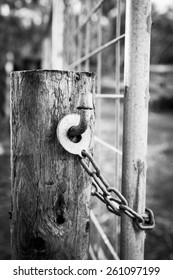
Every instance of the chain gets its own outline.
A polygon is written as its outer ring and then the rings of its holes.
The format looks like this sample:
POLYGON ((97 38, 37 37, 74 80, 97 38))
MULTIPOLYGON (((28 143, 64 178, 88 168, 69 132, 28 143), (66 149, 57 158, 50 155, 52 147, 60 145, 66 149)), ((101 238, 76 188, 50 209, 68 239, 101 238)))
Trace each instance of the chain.
POLYGON ((131 218, 134 222, 138 229, 142 230, 146 230, 153 229, 155 225, 154 215, 151 209, 147 208, 145 210, 145 214, 140 214, 138 213, 128 206, 128 203, 126 199, 119 191, 115 189, 110 187, 110 186, 103 176, 101 174, 100 170, 97 165, 93 157, 84 150, 82 152, 83 159, 82 157, 81 159, 80 157, 80 162, 83 167, 88 174, 93 178, 93 182, 92 184, 94 188, 92 191, 92 195, 95 196, 103 202, 106 206, 108 210, 116 215, 121 216, 123 212, 124 213, 131 218), (88 167, 83 158, 88 159, 91 164, 92 164, 94 171, 91 171, 89 167, 88 167))

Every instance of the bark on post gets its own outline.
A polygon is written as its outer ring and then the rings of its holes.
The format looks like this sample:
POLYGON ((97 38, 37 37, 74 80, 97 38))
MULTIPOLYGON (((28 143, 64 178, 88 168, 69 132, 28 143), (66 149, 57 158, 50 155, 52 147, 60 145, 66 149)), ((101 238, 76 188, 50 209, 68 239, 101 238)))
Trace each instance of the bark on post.
MULTIPOLYGON (((125 86, 124 109, 124 123, 123 146, 123 158, 122 181, 122 191, 128 202, 130 207, 140 214, 145 213, 146 172, 147 167, 146 165, 147 143, 148 119, 149 82, 149 70, 150 48, 151 9, 151 0, 128 0, 126 3, 126 28, 125 51, 125 86)), ((144 241, 145 233, 142 231, 136 230, 131 219, 124 214, 122 218, 121 251, 121 259, 143 259, 144 253, 144 241)))
MULTIPOLYGON (((11 159, 12 201, 12 223, 11 227, 12 235, 12 259, 83 259, 87 258, 89 231, 89 211, 91 179, 85 172, 79 162, 78 156, 72 155, 65 151, 57 140, 56 131, 59 120, 64 116, 70 113, 78 113, 77 106, 79 97, 81 93, 89 91, 94 94, 94 75, 86 72, 79 73, 70 71, 35 70, 31 71, 12 72, 11 77, 11 146, 12 150, 11 159)), ((94 112, 91 112, 90 125, 92 135, 94 120, 94 112)), ((91 136, 90 152, 92 152, 93 144, 93 136, 91 136)))

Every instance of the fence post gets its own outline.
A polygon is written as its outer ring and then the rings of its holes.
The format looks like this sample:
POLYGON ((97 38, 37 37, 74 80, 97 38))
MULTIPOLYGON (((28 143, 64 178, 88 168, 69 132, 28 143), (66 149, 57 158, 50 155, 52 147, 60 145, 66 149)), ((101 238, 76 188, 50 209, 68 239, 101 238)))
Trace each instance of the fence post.
MULTIPOLYGON (((77 106, 80 94, 94 93, 94 75, 86 72, 78 73, 70 71, 35 70, 29 71, 12 72, 11 77, 11 145, 12 151, 11 158, 12 170, 11 168, 12 190, 12 223, 11 228, 12 236, 12 259, 83 259, 87 258, 89 231, 89 211, 91 179, 85 172, 80 164, 78 156, 66 152, 57 140, 56 131, 59 120, 64 116, 70 113, 78 113, 77 106)), ((89 150, 92 153, 93 141, 93 134, 94 112, 91 112, 90 124, 91 132, 91 140, 89 150)))
MULTIPOLYGON (((126 3, 126 29, 125 52, 125 87, 124 110, 124 124, 123 147, 122 189, 122 191, 127 200, 128 200, 129 206, 139 213, 145 213, 146 172, 147 137, 148 117, 149 84, 149 69, 150 47, 151 10, 151 5, 150 0, 128 0, 126 3)), ((131 219, 125 215, 122 216, 121 237, 121 259, 143 259, 144 249, 144 243, 145 233, 136 229, 133 224, 131 219)))

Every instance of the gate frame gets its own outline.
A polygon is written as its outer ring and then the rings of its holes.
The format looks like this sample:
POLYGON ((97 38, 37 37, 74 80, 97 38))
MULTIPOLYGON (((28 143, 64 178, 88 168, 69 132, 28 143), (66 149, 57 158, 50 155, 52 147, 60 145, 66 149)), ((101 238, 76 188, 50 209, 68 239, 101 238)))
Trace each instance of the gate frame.
MULTIPOLYGON (((122 183, 122 193, 127 198, 129 206, 141 214, 145 213, 146 179, 146 164, 147 142, 148 118, 149 84, 149 69, 150 47, 151 13, 151 0, 128 0, 126 3, 126 29, 125 52, 125 75, 124 118, 123 131, 124 129, 123 144, 122 183)), ((76 61, 69 62, 69 52, 67 58, 64 57, 66 63, 68 62, 70 68, 76 68, 81 69, 81 65, 84 61, 87 70, 90 64, 87 63, 92 56, 97 55, 98 73, 98 80, 101 81, 101 52, 107 47, 116 43, 116 55, 118 60, 120 40, 124 38, 120 33, 120 17, 117 17, 117 29, 116 31, 117 37, 101 46, 101 39, 98 39, 98 48, 90 52, 88 43, 85 49, 85 54, 81 58, 81 31, 86 28, 88 37, 91 41, 89 34, 89 29, 87 25, 90 21, 92 14, 100 10, 105 0, 98 0, 97 4, 89 12, 84 21, 77 26, 75 32, 71 34, 71 39, 66 36, 67 40, 66 44, 64 48, 64 53, 66 53, 72 39, 76 42, 76 48, 75 53, 76 61)), ((122 214, 121 233, 121 259, 143 259, 144 255, 144 245, 145 233, 136 229, 130 219, 122 214)), ((109 95, 101 94, 101 89, 98 81, 98 91, 96 95, 97 99, 111 98, 116 100, 116 123, 117 131, 119 131, 120 104, 119 99, 124 97, 120 92, 120 80, 118 68, 120 63, 119 59, 116 68, 116 93, 109 95)), ((118 136, 119 132, 117 132, 116 139, 116 147, 109 144, 98 137, 95 137, 95 141, 115 152, 117 161, 120 155, 122 154, 119 148, 118 136)), ((120 13, 120 0, 116 0, 116 4, 118 13, 120 13)), ((99 110, 98 114, 101 119, 101 105, 99 105, 99 110)), ((100 26, 98 26, 98 32, 100 32, 100 26)), ((118 177, 118 167, 116 171, 118 177)), ((118 184, 118 178, 115 183, 118 184)), ((98 35, 101 38, 101 34, 98 35)))
MULTIPOLYGON (((150 44, 151 16, 151 0, 128 0, 126 3, 126 27, 125 50, 125 75, 124 80, 125 84, 124 105, 123 142, 122 184, 122 193, 126 198, 130 207, 140 214, 145 213, 146 185, 146 174, 147 166, 146 162, 147 150, 148 120, 149 83, 150 44)), ((144 246, 145 232, 136 229, 131 219, 130 219, 124 214, 122 215, 121 232, 121 259, 144 259, 144 246)))

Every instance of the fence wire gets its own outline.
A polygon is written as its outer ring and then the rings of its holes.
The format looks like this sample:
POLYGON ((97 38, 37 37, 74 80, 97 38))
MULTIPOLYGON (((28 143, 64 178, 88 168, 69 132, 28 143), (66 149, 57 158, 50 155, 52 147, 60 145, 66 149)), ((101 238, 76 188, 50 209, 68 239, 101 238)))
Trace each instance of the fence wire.
MULTIPOLYGON (((97 81, 96 85, 97 115, 97 125, 96 129, 97 133, 95 137, 95 143, 98 144, 97 151, 101 150, 100 145, 115 154, 115 171, 114 169, 115 177, 114 183, 116 187, 120 186, 121 177, 120 174, 120 168, 122 152, 120 142, 121 132, 120 125, 120 118, 121 112, 120 99, 123 99, 123 94, 121 94, 121 86, 120 81, 121 75, 120 68, 121 64, 120 57, 120 41, 126 36, 120 32, 121 26, 121 1, 119 0, 115 1, 116 19, 116 37, 109 41, 103 44, 102 36, 102 22, 103 16, 102 11, 105 0, 97 1, 87 0, 89 1, 77 1, 78 7, 78 12, 74 11, 72 6, 66 5, 65 15, 65 31, 66 42, 64 51, 65 55, 64 59, 68 68, 86 71, 90 71, 91 58, 96 57, 96 65, 97 81), (102 61, 103 57, 102 54, 105 49, 114 45, 115 47, 115 79, 113 92, 110 94, 105 94, 102 90, 102 61), (102 112, 105 100, 115 100, 115 105, 114 109, 115 117, 115 138, 112 145, 101 138, 102 112), (97 27, 97 39, 93 38, 92 28, 94 20, 97 27), (93 43, 95 40, 95 45, 93 49, 93 43), (74 29, 69 32, 73 27, 74 29)), ((90 217, 93 224, 107 248, 113 259, 119 259, 118 255, 119 251, 119 238, 120 226, 117 218, 112 222, 114 223, 113 230, 113 246, 104 231, 99 221, 93 211, 91 211, 90 217)), ((99 259, 91 243, 89 249, 90 259, 99 259)))

